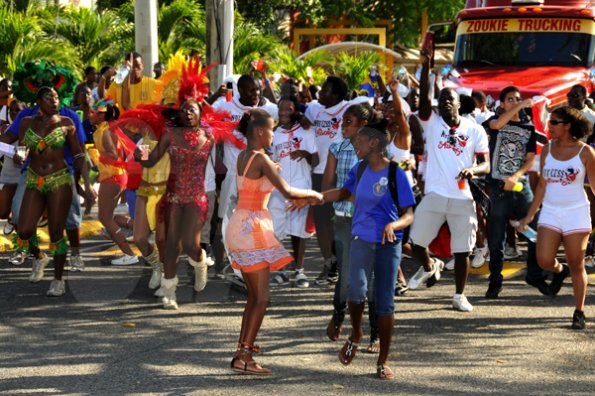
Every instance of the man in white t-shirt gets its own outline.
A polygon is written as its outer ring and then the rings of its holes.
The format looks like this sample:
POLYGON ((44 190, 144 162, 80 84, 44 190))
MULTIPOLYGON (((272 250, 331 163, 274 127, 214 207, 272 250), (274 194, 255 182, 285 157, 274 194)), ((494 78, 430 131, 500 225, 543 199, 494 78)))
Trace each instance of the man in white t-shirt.
MULTIPOLYGON (((325 170, 330 144, 343 141, 341 126, 343 113, 352 104, 345 100, 348 93, 348 88, 346 84, 339 76, 328 76, 318 94, 318 102, 311 102, 306 111, 305 115, 313 125, 311 129, 314 130, 319 161, 318 165, 313 169, 312 180, 312 189, 321 192, 323 174, 325 170)), ((336 281, 337 276, 334 242, 334 230, 332 220, 334 213, 332 203, 313 206, 315 224, 317 237, 322 256, 325 260, 323 270, 317 278, 317 282, 336 281)))
POLYGON ((488 141, 486 133, 478 124, 459 116, 460 101, 457 92, 450 88, 445 88, 440 91, 438 102, 438 115, 432 111, 429 93, 429 60, 432 54, 422 49, 421 61, 422 65, 419 117, 425 132, 427 157, 425 195, 415 212, 415 217, 410 236, 413 243, 414 258, 423 265, 410 280, 409 287, 413 289, 433 278, 438 281, 443 263, 436 259, 430 259, 427 247, 438 234, 439 230, 446 220, 451 232, 451 250, 455 257, 455 274, 456 292, 453 299, 453 307, 460 311, 472 311, 473 307, 463 294, 469 268, 469 256, 475 244, 475 235, 477 227, 477 219, 475 207, 468 180, 477 175, 487 174, 490 170, 488 141))

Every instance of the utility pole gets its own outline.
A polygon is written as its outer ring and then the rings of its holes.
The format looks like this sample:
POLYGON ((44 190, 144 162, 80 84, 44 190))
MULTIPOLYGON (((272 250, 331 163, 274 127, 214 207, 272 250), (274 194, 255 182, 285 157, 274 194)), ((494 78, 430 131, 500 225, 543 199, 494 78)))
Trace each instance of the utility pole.
POLYGON ((157 0, 135 0, 134 6, 135 20, 135 44, 136 52, 140 53, 143 59, 145 67, 143 74, 150 77, 152 76, 153 64, 158 61, 158 45, 157 36, 158 32, 157 23, 158 18, 157 9, 157 0))
POLYGON ((205 6, 207 17, 207 63, 218 63, 217 68, 211 72, 209 78, 211 82, 210 86, 211 90, 215 90, 222 82, 227 77, 233 73, 233 41, 234 19, 234 4, 232 0, 205 0, 205 6))

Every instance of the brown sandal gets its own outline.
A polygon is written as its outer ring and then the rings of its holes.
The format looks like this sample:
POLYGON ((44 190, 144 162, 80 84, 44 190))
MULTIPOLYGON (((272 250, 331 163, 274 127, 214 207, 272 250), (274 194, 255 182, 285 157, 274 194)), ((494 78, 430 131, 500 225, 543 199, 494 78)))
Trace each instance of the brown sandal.
POLYGON ((339 353, 339 358, 340 362, 344 365, 349 365, 355 356, 359 345, 360 344, 353 342, 349 337, 341 349, 339 353))
POLYGON ((384 364, 381 364, 377 366, 377 378, 381 380, 394 380, 395 376, 393 372, 390 368, 390 367, 384 364))
POLYGON ((380 344, 379 340, 374 340, 376 341, 371 342, 367 348, 366 351, 366 353, 373 354, 378 354, 380 351, 380 344))
POLYGON ((243 374, 258 375, 268 375, 273 374, 271 370, 263 367, 258 363, 252 359, 252 354, 261 352, 260 347, 246 343, 240 343, 237 350, 236 354, 233 358, 230 365, 232 370, 243 374), (244 366, 236 366, 235 362, 240 362, 244 366))
POLYGON ((334 318, 331 318, 331 319, 328 324, 326 330, 328 338, 332 341, 337 341, 341 334, 341 332, 342 324, 336 324, 334 318))

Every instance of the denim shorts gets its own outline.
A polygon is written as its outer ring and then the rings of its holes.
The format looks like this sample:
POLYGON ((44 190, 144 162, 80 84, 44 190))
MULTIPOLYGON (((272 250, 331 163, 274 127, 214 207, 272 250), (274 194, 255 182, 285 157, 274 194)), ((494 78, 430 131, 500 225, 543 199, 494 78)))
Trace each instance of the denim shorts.
POLYGON ((365 302, 369 282, 374 272, 375 288, 376 311, 377 315, 391 315, 394 311, 394 300, 395 286, 398 270, 401 260, 401 241, 398 240, 394 243, 386 243, 384 244, 364 241, 356 237, 354 237, 351 243, 350 252, 351 254, 349 268, 349 301, 359 304, 365 302))

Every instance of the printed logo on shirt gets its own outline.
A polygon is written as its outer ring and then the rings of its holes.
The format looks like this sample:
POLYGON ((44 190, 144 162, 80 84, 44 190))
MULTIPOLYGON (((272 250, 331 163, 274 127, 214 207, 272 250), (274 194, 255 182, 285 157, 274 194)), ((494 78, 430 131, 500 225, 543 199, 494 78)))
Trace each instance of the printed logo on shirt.
POLYGON ((333 139, 337 136, 339 128, 342 120, 335 117, 330 120, 315 120, 314 125, 315 129, 316 137, 327 136, 331 139, 333 139))
POLYGON ((456 130, 452 130, 450 131, 443 131, 441 134, 441 140, 438 145, 438 149, 452 150, 456 156, 460 156, 467 144, 469 137, 464 135, 460 135, 456 133, 456 130))
POLYGON ((291 140, 275 145, 275 150, 278 160, 290 156, 291 152, 295 151, 300 150, 301 144, 304 138, 294 137, 291 140))
POLYGON ((569 185, 575 181, 580 171, 571 167, 566 169, 561 169, 543 168, 543 175, 545 179, 548 183, 559 183, 563 186, 569 185))
POLYGON ((388 179, 385 177, 381 177, 378 182, 376 182, 373 186, 373 191, 374 195, 381 197, 384 196, 388 189, 388 179))

